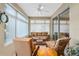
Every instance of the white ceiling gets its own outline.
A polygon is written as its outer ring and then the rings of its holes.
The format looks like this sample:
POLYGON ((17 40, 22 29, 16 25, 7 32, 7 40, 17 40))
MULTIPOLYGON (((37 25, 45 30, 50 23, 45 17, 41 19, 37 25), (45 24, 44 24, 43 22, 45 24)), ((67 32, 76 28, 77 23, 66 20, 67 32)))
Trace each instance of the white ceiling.
POLYGON ((18 3, 18 4, 24 11, 28 16, 35 17, 39 17, 41 16, 44 17, 42 16, 46 17, 44 16, 49 17, 63 4, 59 3, 18 3), (44 11, 40 12, 37 10, 39 5, 40 4, 44 6, 44 10, 43 8, 44 11))

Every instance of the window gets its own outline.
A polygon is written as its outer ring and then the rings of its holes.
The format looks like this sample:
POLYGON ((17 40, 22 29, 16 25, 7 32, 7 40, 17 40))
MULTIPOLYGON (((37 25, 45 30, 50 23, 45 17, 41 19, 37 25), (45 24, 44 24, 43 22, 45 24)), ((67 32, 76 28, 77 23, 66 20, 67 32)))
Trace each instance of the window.
POLYGON ((28 22, 26 18, 21 15, 22 14, 17 13, 17 17, 16 26, 16 36, 21 37, 26 36, 24 35, 28 35, 28 22))
POLYGON ((5 30, 6 28, 5 37, 5 41, 4 39, 5 43, 11 42, 13 39, 14 38, 17 36, 24 37, 22 36, 28 35, 28 17, 26 15, 26 18, 21 14, 13 8, 11 8, 13 7, 8 4, 5 4, 4 10, 7 14, 9 18, 8 24, 7 22, 5 25, 5 30))
MULTIPOLYGON (((69 31, 69 22, 68 24, 69 20, 60 20, 60 32, 63 32, 68 33, 69 31)), ((58 32, 58 20, 54 20, 53 23, 54 21, 54 32, 58 32)))
POLYGON ((68 24, 69 20, 60 20, 60 32, 69 33, 69 22, 68 24))
POLYGON ((5 24, 6 28, 4 29, 6 29, 5 36, 5 42, 11 42, 12 40, 15 36, 15 21, 16 17, 14 16, 16 16, 16 12, 12 7, 7 4, 5 4, 5 6, 4 10, 7 14, 9 18, 9 19, 8 23, 5 24))
POLYGON ((49 25, 50 21, 48 20, 31 20, 31 32, 48 32, 49 34, 49 25))
POLYGON ((9 42, 12 41, 12 40, 15 36, 15 18, 9 15, 8 18, 9 16, 9 21, 10 22, 6 23, 6 31, 8 31, 4 33, 6 33, 6 38, 5 42, 9 42))

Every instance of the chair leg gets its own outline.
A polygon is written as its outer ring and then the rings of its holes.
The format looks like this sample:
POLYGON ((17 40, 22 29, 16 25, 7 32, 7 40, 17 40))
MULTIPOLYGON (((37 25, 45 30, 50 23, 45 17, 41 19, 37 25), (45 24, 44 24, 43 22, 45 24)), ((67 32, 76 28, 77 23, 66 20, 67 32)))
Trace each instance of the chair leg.
POLYGON ((17 55, 17 53, 15 52, 16 57, 17 55))

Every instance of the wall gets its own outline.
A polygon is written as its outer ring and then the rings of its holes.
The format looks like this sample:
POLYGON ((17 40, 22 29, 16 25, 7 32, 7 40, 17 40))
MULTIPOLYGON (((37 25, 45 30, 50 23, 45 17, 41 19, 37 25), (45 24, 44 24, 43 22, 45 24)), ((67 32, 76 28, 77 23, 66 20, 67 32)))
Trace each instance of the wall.
MULTIPOLYGON (((0 47, 2 47, 3 46, 4 40, 3 41, 4 37, 4 31, 3 33, 4 28, 4 24, 1 24, 0 22, 0 47)), ((0 4, 0 11, 4 10, 3 9, 3 4, 0 4)))
POLYGON ((5 46, 4 44, 1 48, 0 46, 0 56, 14 56, 15 54, 15 52, 13 44, 12 44, 5 46))
POLYGON ((0 57, 2 55, 6 55, 4 56, 9 55, 14 55, 14 51, 13 44, 12 44, 5 46, 4 39, 4 24, 0 24, 0 57))
POLYGON ((79 43, 79 4, 70 4, 70 35, 71 37, 70 46, 73 46, 77 43, 79 43))

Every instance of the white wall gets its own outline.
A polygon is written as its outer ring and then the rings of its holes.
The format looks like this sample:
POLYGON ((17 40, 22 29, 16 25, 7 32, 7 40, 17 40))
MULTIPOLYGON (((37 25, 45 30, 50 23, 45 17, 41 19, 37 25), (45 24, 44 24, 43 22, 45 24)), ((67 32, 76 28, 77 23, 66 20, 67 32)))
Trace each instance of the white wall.
POLYGON ((75 45, 78 41, 79 44, 79 4, 70 4, 70 34, 71 38, 70 45, 71 46, 75 45))

